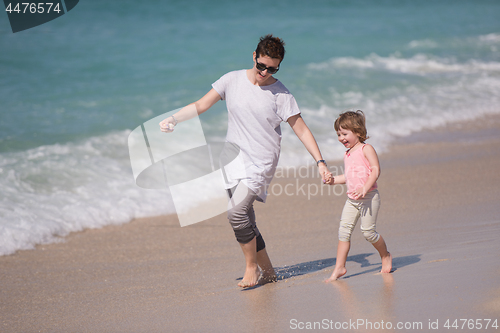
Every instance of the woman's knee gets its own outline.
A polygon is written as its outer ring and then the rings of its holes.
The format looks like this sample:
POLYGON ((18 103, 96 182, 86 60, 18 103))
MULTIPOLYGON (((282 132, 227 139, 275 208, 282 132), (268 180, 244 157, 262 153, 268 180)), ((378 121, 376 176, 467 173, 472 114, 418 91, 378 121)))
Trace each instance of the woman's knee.
POLYGON ((245 244, 251 241, 252 241, 252 239, 256 238, 256 251, 258 252, 264 249, 265 247, 265 242, 263 239, 262 235, 258 232, 256 228, 250 227, 245 227, 247 228, 238 229, 234 229, 235 236, 237 241, 242 244, 245 244))
POLYGON ((235 207, 233 208, 228 210, 227 213, 227 217, 229 221, 231 224, 232 225, 240 223, 243 221, 248 219, 245 211, 241 209, 237 209, 240 207, 235 207))
POLYGON ((242 244, 245 244, 249 242, 254 238, 256 237, 256 234, 254 228, 250 225, 249 225, 242 228, 235 229, 233 226, 233 230, 237 241, 242 244))

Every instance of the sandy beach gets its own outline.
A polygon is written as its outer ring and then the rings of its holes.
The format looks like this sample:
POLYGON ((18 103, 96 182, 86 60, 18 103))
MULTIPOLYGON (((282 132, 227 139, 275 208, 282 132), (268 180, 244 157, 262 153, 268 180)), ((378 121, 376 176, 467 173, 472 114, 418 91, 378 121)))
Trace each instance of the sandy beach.
MULTIPOLYGON (((307 168, 278 174, 273 182, 267 204, 255 204, 259 228, 264 236, 269 254, 279 276, 278 282, 243 290, 236 285, 244 272, 243 256, 224 215, 181 229, 175 215, 140 219, 121 226, 113 226, 71 234, 59 243, 38 246, 35 250, 21 251, 9 256, 0 257, 0 332, 246 332, 333 331, 365 332, 378 331, 448 331, 444 325, 458 325, 458 331, 470 331, 461 319, 473 320, 474 331, 499 332, 492 325, 500 325, 500 207, 498 203, 500 176, 500 117, 490 117, 469 123, 460 123, 404 138, 380 156, 382 173, 378 182, 382 203, 377 225, 393 256, 394 273, 380 274, 380 258, 375 250, 362 236, 358 226, 354 233, 345 277, 332 283, 323 282, 331 273, 335 264, 338 222, 346 197, 344 188, 323 186, 316 174, 307 168)), ((341 161, 333 161, 328 165, 332 171, 341 169, 341 161)))

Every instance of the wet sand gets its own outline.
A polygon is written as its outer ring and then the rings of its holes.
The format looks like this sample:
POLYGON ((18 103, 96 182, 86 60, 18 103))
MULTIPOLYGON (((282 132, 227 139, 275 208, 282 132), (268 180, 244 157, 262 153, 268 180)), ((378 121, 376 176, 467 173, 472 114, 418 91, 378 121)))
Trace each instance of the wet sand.
MULTIPOLYGON (((377 228, 384 237, 393 256, 394 273, 380 274, 380 258, 373 247, 363 239, 358 225, 354 233, 345 277, 332 283, 323 282, 331 273, 335 264, 338 222, 345 199, 345 189, 328 190, 312 172, 302 169, 303 173, 293 177, 293 172, 276 176, 267 204, 255 204, 259 228, 264 236, 271 259, 279 275, 279 282, 243 290, 236 286, 244 271, 243 256, 224 215, 181 229, 175 216, 140 219, 122 226, 114 226, 72 234, 60 243, 38 246, 36 250, 20 251, 13 255, 0 257, 0 332, 281 332, 311 329, 354 332, 395 331, 399 324, 418 331, 429 331, 429 325, 443 331, 448 318, 452 321, 463 319, 500 319, 500 206, 498 202, 500 179, 500 116, 487 119, 416 134, 393 145, 388 153, 380 154, 382 173, 378 183, 382 201, 377 228)), ((340 162, 331 162, 330 169, 340 168, 340 162)))

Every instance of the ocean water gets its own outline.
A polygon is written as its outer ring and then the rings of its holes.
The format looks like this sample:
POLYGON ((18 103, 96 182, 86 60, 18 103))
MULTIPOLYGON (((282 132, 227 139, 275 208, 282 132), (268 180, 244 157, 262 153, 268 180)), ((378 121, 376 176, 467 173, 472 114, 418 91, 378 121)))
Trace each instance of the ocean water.
MULTIPOLYGON (((344 109, 362 109, 366 114, 370 141, 379 152, 389 149, 390 143, 414 132, 461 120, 473 120, 484 115, 500 113, 500 2, 495 0, 429 1, 382 0, 376 1, 216 1, 113 1, 82 0, 72 11, 49 23, 13 34, 6 13, 0 15, 0 256, 40 244, 59 240, 70 232, 128 222, 133 218, 174 212, 168 190, 143 190, 134 183, 126 140, 133 129, 156 116, 195 101, 210 89, 213 82, 228 71, 252 67, 252 51, 261 36, 271 32, 285 40, 287 53, 279 71, 276 75, 295 95, 306 122, 316 137, 325 158, 340 159, 343 151, 332 129, 333 120, 344 109)), ((283 149, 280 164, 286 166, 312 163, 309 155, 287 125, 283 124, 283 149)), ((220 142, 225 137, 226 115, 224 103, 220 102, 200 117, 208 141, 220 142)))

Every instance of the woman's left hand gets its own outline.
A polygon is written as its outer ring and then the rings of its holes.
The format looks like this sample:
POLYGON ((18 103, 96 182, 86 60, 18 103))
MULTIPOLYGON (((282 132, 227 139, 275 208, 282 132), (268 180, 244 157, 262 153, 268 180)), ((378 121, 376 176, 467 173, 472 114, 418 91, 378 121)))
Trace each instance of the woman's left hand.
POLYGON ((319 172, 322 178, 322 182, 325 183, 326 183, 332 178, 332 174, 328 169, 326 165, 322 163, 320 163, 318 167, 319 167, 319 172))

